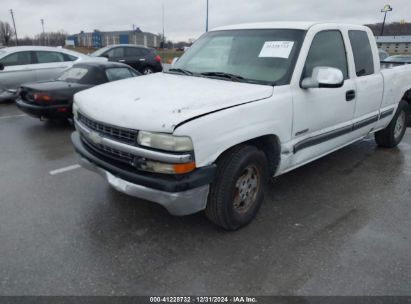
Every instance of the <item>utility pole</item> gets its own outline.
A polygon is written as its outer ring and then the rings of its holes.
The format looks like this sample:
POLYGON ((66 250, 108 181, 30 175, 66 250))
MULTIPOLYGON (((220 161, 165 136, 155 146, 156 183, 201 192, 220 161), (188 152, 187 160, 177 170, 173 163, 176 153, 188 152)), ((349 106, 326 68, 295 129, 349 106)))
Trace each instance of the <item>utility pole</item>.
POLYGON ((390 5, 386 4, 388 5, 385 5, 383 9, 380 11, 384 13, 384 18, 381 31, 381 36, 383 36, 383 35, 385 24, 387 12, 392 11, 393 9, 390 5))
POLYGON ((45 28, 44 30, 44 19, 40 19, 42 27, 43 39, 43 44, 46 45, 45 28))
POLYGON ((14 29, 16 41, 15 40, 16 47, 18 44, 18 40, 16 26, 15 24, 14 13, 12 9, 10 9, 10 13, 12 18, 14 29))
POLYGON ((164 14, 164 2, 162 5, 162 43, 163 45, 162 46, 164 52, 165 44, 165 29, 164 14))
POLYGON ((209 0, 205 1, 207 2, 206 13, 206 32, 208 32, 209 15, 209 0))

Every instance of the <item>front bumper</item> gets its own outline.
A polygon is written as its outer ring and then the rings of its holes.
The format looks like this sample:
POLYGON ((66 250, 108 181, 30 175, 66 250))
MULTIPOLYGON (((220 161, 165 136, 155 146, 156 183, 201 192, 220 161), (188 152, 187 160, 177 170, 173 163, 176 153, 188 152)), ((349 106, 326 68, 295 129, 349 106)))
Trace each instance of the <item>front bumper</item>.
POLYGON ((161 177, 161 175, 146 175, 142 173, 133 172, 112 164, 108 160, 103 157, 98 157, 89 151, 82 142, 78 132, 74 132, 71 137, 74 146, 76 151, 79 155, 79 161, 82 166, 101 175, 113 187, 117 190, 132 196, 158 203, 166 208, 171 214, 181 216, 198 212, 205 209, 209 191, 209 185, 212 181, 214 177, 216 166, 211 166, 198 169, 192 173, 184 176, 179 179, 175 179, 167 176, 161 177))
POLYGON ((33 105, 25 102, 20 98, 15 101, 18 108, 27 114, 34 117, 38 118, 42 118, 42 117, 51 119, 56 118, 68 118, 72 116, 72 105, 51 105, 49 106, 33 105))
POLYGON ((14 100, 17 96, 16 91, 14 90, 0 89, 0 102, 7 101, 11 100, 10 101, 14 100))

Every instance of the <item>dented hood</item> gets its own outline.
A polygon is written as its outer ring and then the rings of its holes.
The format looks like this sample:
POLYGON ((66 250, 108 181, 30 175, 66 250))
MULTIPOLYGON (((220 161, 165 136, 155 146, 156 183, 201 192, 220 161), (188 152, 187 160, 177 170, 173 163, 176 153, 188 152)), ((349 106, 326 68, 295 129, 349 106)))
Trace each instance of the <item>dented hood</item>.
POLYGON ((75 94, 75 101, 79 111, 93 119, 112 125, 139 130, 158 132, 172 133, 177 125, 187 120, 215 111, 229 107, 270 97, 273 92, 273 87, 268 86, 197 77, 162 73, 158 73, 110 83, 99 86, 75 94))

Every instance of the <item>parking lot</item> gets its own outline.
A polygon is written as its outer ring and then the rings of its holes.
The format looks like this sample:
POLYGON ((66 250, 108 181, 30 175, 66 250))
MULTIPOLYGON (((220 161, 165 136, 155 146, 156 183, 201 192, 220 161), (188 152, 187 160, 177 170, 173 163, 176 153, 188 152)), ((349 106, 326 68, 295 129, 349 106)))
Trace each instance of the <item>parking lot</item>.
POLYGON ((172 217, 162 207, 121 194, 110 188, 99 176, 76 166, 76 157, 68 137, 74 128, 69 125, 38 121, 19 112, 13 104, 0 104, 0 140, 1 144, 0 189, 0 295, 179 295, 183 294, 210 295, 226 294, 274 295, 409 295, 411 291, 411 128, 397 149, 378 149, 372 139, 361 141, 272 181, 264 203, 255 222, 236 232, 226 232, 213 225, 201 214, 184 217, 172 217))

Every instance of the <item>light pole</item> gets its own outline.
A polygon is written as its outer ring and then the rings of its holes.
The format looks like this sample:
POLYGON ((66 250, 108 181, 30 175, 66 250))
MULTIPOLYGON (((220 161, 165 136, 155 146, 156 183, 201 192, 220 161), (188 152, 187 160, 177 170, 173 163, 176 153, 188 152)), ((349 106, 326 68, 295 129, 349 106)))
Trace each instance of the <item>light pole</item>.
POLYGON ((43 39, 43 44, 46 45, 46 40, 44 26, 44 19, 40 19, 42 27, 43 39))
POLYGON ((165 40, 165 32, 164 15, 164 2, 162 5, 162 41, 163 57, 164 57, 165 40))
POLYGON ((10 9, 10 13, 12 18, 14 29, 16 41, 15 40, 16 47, 18 44, 18 40, 16 26, 15 24, 14 13, 12 9, 10 9))
POLYGON ((391 6, 387 4, 388 5, 385 5, 383 9, 380 11, 384 13, 384 18, 381 31, 381 36, 383 35, 385 24, 387 12, 391 11, 393 10, 391 6))
POLYGON ((206 11, 206 32, 208 32, 209 15, 209 0, 205 1, 207 2, 206 11))

